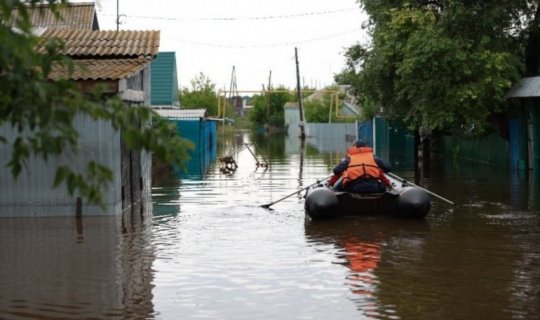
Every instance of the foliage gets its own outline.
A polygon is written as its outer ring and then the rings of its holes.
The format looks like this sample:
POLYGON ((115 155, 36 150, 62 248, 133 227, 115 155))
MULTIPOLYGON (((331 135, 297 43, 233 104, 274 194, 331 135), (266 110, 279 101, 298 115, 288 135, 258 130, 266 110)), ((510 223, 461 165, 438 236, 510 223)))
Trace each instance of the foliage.
POLYGON ((334 111, 335 109, 335 101, 331 101, 335 98, 332 89, 337 90, 337 88, 327 88, 321 96, 319 96, 320 91, 312 93, 310 98, 303 98, 303 104, 305 117, 307 122, 316 123, 326 123, 330 121, 335 122, 337 119, 334 111))
POLYGON ((330 106, 329 102, 318 100, 313 100, 309 101, 305 101, 303 102, 305 117, 307 122, 314 123, 325 123, 329 122, 329 118, 330 106))
MULTIPOLYGON (((8 166, 13 176, 17 177, 25 167, 29 159, 34 157, 46 159, 66 153, 76 153, 78 149, 79 133, 73 124, 76 116, 87 116, 97 121, 105 121, 111 124, 113 128, 120 131, 127 147, 133 150, 146 149, 165 161, 181 164, 186 157, 188 144, 175 134, 176 129, 164 122, 157 121, 151 126, 138 126, 157 118, 156 114, 147 107, 134 107, 128 108, 117 98, 104 100, 104 96, 98 92, 91 95, 82 95, 75 83, 61 79, 53 81, 49 80, 49 73, 55 65, 64 65, 72 70, 75 62, 59 53, 63 45, 59 40, 51 39, 44 45, 48 54, 40 54, 35 49, 39 39, 32 35, 27 7, 22 1, 0 0, 0 20, 9 22, 13 9, 19 10, 20 20, 14 22, 19 31, 14 31, 5 23, 0 24, 0 126, 13 128, 17 135, 13 142, 0 135, 0 143, 11 144, 12 154, 8 166)), ((77 193, 91 202, 102 203, 102 191, 112 179, 111 169, 90 160, 82 172, 69 165, 59 166, 54 181, 54 187, 65 183, 70 194, 77 193)), ((65 0, 49 0, 52 10, 57 13, 57 5, 65 3, 65 0)), ((31 0, 28 4, 35 5, 46 1, 31 0)))
POLYGON ((336 103, 340 106, 345 102, 345 95, 337 85, 329 86, 321 90, 318 90, 314 92, 310 92, 310 96, 303 99, 304 113, 307 122, 315 123, 340 122, 348 122, 355 121, 356 117, 340 115, 336 110, 336 103))
POLYGON ((284 110, 283 108, 286 103, 291 101, 295 101, 295 95, 290 92, 285 86, 278 86, 277 88, 267 92, 263 95, 255 95, 252 100, 253 108, 249 115, 250 119, 254 124, 262 126, 263 125, 269 125, 273 127, 284 127, 284 110))
POLYGON ((335 77, 337 82, 352 85, 361 102, 374 112, 380 112, 390 119, 403 119, 410 128, 417 128, 460 131, 471 135, 482 134, 490 130, 490 120, 494 114, 507 112, 505 93, 520 76, 523 66, 523 47, 526 31, 524 27, 532 18, 534 11, 533 1, 521 0, 504 0, 494 3, 477 0, 415 0, 359 0, 360 4, 370 16, 369 31, 372 37, 372 43, 366 46, 358 44, 346 49, 346 69, 335 77))
POLYGON ((183 108, 205 108, 209 115, 218 116, 218 98, 215 91, 216 84, 206 75, 201 72, 191 80, 191 89, 184 87, 181 91, 180 100, 183 108))

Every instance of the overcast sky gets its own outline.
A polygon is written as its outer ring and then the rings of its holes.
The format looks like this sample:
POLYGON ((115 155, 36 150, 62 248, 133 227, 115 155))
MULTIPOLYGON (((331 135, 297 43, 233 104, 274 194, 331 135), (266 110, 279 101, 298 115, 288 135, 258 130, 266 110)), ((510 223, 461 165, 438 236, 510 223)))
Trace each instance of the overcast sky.
MULTIPOLYGON (((235 67, 236 83, 239 90, 258 90, 267 85, 270 72, 272 85, 282 84, 292 89, 296 86, 296 69, 293 48, 298 47, 301 80, 305 85, 322 87, 333 83, 333 75, 341 71, 344 65, 343 49, 357 42, 367 43, 367 36, 361 25, 368 19, 354 0, 141 0, 119 0, 121 19, 120 30, 161 30, 160 51, 176 51, 180 87, 190 87, 190 82, 199 72, 203 72, 216 84, 218 89, 230 89, 233 65, 235 67)), ((116 29, 116 14, 117 0, 97 0, 97 13, 101 30, 116 29)))

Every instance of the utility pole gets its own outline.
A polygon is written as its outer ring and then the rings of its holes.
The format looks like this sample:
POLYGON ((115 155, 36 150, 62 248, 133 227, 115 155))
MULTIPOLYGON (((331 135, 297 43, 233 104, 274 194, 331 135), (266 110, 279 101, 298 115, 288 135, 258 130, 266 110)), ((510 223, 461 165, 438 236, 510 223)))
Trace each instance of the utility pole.
POLYGON ((120 20, 119 9, 119 0, 117 0, 117 13, 116 17, 117 31, 119 31, 120 20))
POLYGON ((235 114, 239 114, 244 111, 241 108, 240 111, 237 107, 237 99, 239 99, 239 95, 237 85, 236 75, 235 66, 233 65, 232 69, 230 86, 229 93, 229 102, 231 105, 235 114))
MULTIPOLYGON (((270 104, 271 100, 270 98, 270 94, 266 94, 266 102, 267 100, 266 107, 266 118, 268 122, 270 118, 270 104)), ((270 91, 271 89, 271 80, 272 72, 270 69, 269 74, 267 89, 270 91)), ((264 90, 264 84, 263 86, 263 92, 264 90)))
POLYGON ((295 46, 295 57, 296 65, 297 87, 297 91, 298 103, 300 115, 300 125, 299 123, 300 131, 300 138, 303 142, 305 139, 304 116, 303 110, 302 97, 300 79, 298 56, 297 48, 295 46))

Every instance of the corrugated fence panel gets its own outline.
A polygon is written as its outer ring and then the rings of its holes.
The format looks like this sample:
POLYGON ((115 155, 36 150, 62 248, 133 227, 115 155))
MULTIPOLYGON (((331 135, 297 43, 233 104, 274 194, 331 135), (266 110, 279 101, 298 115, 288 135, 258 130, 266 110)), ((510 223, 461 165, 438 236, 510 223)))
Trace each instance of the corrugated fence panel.
POLYGON ((455 137, 447 136, 443 137, 443 154, 446 161, 469 161, 503 167, 508 167, 509 163, 509 143, 504 139, 496 135, 491 135, 482 139, 470 140, 466 140, 455 137))
POLYGON ((358 138, 365 140, 368 144, 372 146, 373 144, 373 121, 371 120, 366 120, 368 121, 358 122, 357 126, 358 134, 358 138))
POLYGON ((356 139, 356 123, 309 123, 307 126, 307 134, 308 138, 307 142, 313 145, 321 152, 344 152, 356 139))
POLYGON ((389 127, 387 122, 381 117, 378 116, 373 119, 374 125, 374 138, 373 145, 374 153, 378 156, 384 159, 390 159, 389 131, 389 127))
POLYGON ((389 123, 388 127, 389 135, 389 147, 390 155, 389 160, 394 168, 414 168, 414 162, 415 140, 414 133, 408 130, 401 125, 396 123, 389 123))
POLYGON ((509 119, 509 148, 510 164, 510 168, 514 170, 523 170, 527 169, 527 150, 526 125, 522 119, 519 118, 509 119))
POLYGON ((110 168, 113 172, 113 180, 108 189, 102 191, 105 207, 104 211, 100 206, 83 203, 82 215, 102 215, 117 214, 121 212, 121 190, 119 173, 120 169, 120 135, 107 122, 91 120, 89 117, 77 116, 74 125, 79 130, 80 136, 79 150, 76 154, 68 150, 58 157, 50 157, 47 162, 40 158, 32 157, 16 180, 6 166, 12 154, 11 143, 17 136, 16 131, 7 125, 0 127, 0 135, 7 139, 8 144, 0 144, 0 216, 68 216, 75 215, 77 195, 69 195, 65 183, 56 188, 52 188, 56 169, 61 165, 68 165, 79 172, 83 172, 89 160, 93 160, 110 168))
POLYGON ((216 159, 217 147, 217 125, 216 121, 210 120, 197 120, 176 120, 178 131, 181 137, 189 140, 193 143, 195 148, 189 152, 191 158, 190 158, 185 169, 181 168, 175 168, 175 172, 182 177, 196 177, 200 178, 204 176, 210 164, 216 159))

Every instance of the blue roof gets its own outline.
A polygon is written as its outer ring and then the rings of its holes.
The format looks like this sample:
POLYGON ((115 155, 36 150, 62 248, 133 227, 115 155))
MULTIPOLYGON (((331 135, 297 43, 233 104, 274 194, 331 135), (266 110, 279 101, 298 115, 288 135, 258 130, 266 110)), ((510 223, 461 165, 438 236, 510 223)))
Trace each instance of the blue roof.
POLYGON ((151 65, 151 105, 160 105, 179 106, 179 94, 177 74, 176 61, 175 52, 159 52, 151 65))

